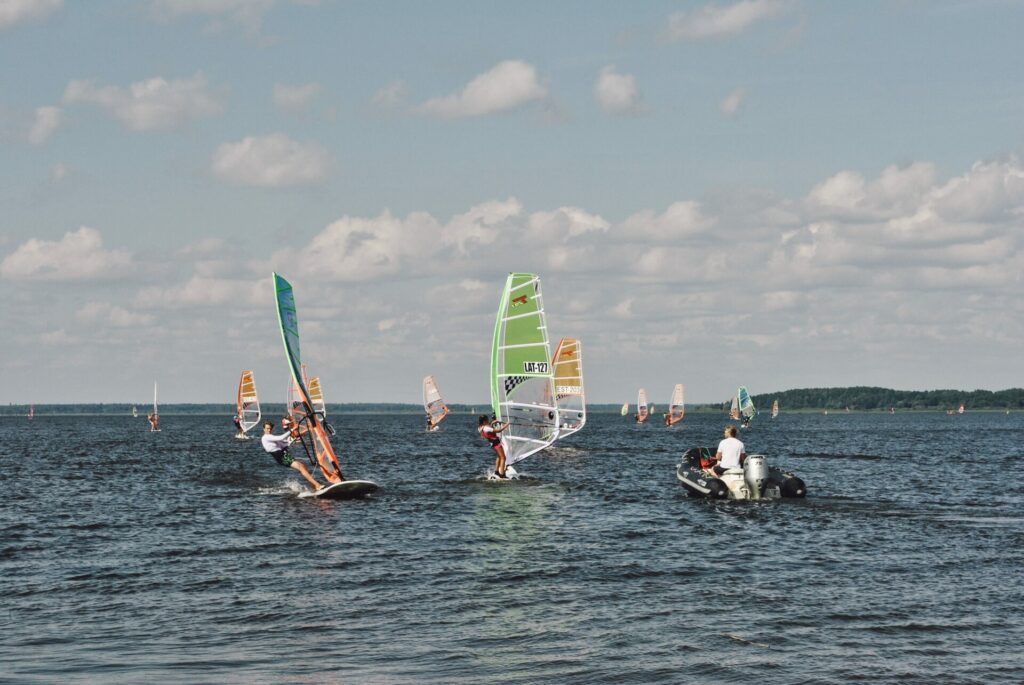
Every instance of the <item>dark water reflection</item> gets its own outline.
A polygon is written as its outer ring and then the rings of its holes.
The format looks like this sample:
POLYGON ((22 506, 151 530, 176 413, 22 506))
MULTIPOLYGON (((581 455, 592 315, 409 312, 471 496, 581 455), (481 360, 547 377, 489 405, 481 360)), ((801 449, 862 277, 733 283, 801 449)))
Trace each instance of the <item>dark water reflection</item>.
POLYGON ((673 429, 598 415, 566 444, 523 463, 526 480, 513 484, 482 483, 490 452, 474 434, 472 416, 453 416, 439 433, 425 434, 419 416, 348 415, 335 418, 348 475, 376 479, 385 489, 368 501, 333 503, 298 500, 298 478, 275 464, 256 444, 233 441, 228 417, 162 417, 163 432, 149 435, 142 419, 70 417, 0 420, 4 495, 0 504, 0 567, 4 578, 0 678, 5 682, 305 682, 444 683, 749 682, 991 683, 1024 681, 1021 569, 1024 558, 1024 499, 1019 482, 1024 415, 971 414, 789 415, 759 421, 742 436, 749 448, 802 475, 811 493, 803 502, 705 502, 688 498, 674 478, 674 464, 685 447, 717 441, 723 419, 695 414, 673 429))

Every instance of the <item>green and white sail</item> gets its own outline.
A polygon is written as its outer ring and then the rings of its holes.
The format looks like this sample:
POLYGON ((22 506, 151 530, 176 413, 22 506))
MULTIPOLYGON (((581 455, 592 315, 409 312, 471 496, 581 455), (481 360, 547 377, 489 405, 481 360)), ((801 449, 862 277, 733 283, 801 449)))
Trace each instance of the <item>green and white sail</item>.
POLYGON ((291 284, 275 272, 273 275, 278 317, 284 346, 294 385, 299 391, 298 399, 304 403, 312 414, 312 404, 301 365, 300 345, 296 305, 291 284))
POLYGON ((754 405, 748 391, 745 386, 740 386, 737 391, 738 407, 741 415, 748 421, 754 417, 757 413, 754 405))
POLYGON ((499 434, 506 456, 506 465, 511 465, 550 445, 558 436, 559 417, 555 401, 554 377, 539 276, 526 273, 511 273, 506 281, 498 311, 492 343, 491 372, 491 393, 492 409, 497 420, 509 426, 499 434))

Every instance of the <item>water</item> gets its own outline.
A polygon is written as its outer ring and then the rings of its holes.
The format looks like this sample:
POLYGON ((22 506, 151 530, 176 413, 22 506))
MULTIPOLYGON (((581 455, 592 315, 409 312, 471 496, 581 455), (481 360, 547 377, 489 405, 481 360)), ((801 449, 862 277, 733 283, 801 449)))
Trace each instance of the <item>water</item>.
POLYGON ((700 501, 687 497, 673 475, 678 456, 688 445, 717 443, 723 418, 695 415, 672 429, 599 414, 564 446, 524 462, 525 480, 508 485, 481 482, 492 453, 475 434, 473 417, 451 416, 439 433, 427 434, 417 416, 349 415, 334 418, 348 476, 375 479, 385 488, 370 500, 332 503, 298 499, 299 475, 278 466, 254 442, 235 441, 229 417, 161 416, 162 433, 149 434, 143 418, 37 417, 0 419, 3 496, 0 502, 0 568, 3 580, 0 675, 3 682, 51 682, 650 683, 983 683, 1024 681, 1023 497, 1024 415, 924 414, 762 417, 740 438, 807 481, 807 500, 757 503, 700 501))

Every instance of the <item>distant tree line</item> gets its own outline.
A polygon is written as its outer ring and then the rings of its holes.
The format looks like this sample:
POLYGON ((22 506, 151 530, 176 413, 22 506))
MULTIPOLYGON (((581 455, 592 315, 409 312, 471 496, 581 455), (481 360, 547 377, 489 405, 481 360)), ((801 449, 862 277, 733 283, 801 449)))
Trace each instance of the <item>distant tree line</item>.
MULTIPOLYGON (((967 410, 1003 410, 1007 409, 1016 410, 1024 409, 1024 388, 1014 388, 998 391, 979 390, 967 391, 950 389, 921 391, 899 390, 879 387, 855 386, 853 387, 792 389, 775 393, 753 395, 752 399, 760 412, 769 410, 773 401, 778 399, 781 410, 842 410, 848 408, 854 411, 889 410, 891 406, 897 410, 942 410, 957 409, 962 402, 967 410)), ((723 409, 728 409, 731 399, 721 405, 723 409)))

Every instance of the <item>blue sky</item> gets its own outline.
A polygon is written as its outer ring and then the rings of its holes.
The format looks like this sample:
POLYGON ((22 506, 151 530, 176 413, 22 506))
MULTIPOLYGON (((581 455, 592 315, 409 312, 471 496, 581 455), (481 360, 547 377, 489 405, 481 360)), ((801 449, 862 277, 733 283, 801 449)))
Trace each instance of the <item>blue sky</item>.
POLYGON ((1019 75, 1024 4, 1017 2, 814 2, 755 0, 733 2, 393 3, 263 0, 170 0, 94 3, 6 0, 0 4, 0 254, 3 401, 143 401, 156 377, 168 402, 229 400, 239 369, 253 367, 273 400, 284 394, 285 374, 270 296, 269 271, 277 268, 295 284, 307 360, 324 381, 328 401, 417 401, 421 376, 432 372, 450 400, 483 402, 489 338, 501 283, 509 270, 533 270, 543 276, 551 333, 582 338, 590 400, 625 401, 644 385, 655 402, 682 381, 693 401, 722 400, 741 382, 757 393, 796 387, 864 383, 909 388, 1019 386, 1024 203, 1024 82, 1019 75))

